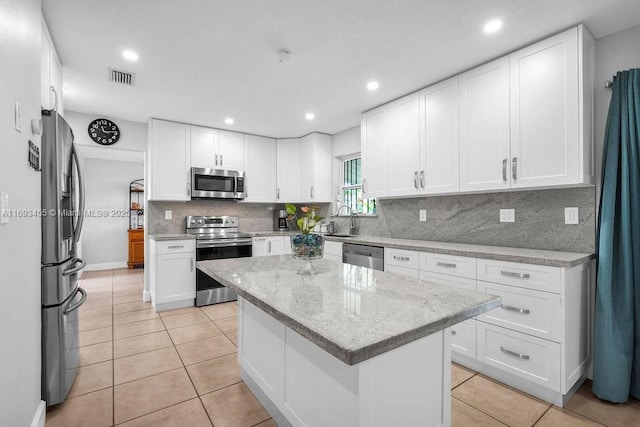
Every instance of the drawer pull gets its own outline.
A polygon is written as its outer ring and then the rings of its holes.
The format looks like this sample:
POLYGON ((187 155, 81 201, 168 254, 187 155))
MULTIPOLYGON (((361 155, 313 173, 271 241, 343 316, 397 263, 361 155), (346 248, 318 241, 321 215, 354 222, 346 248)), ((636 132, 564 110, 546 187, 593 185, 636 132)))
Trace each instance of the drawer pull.
POLYGON ((437 266, 448 268, 455 268, 458 266, 454 263, 447 263, 438 261, 437 264, 437 266))
POLYGON ((518 278, 526 279, 530 278, 530 274, 528 273, 518 273, 502 270, 499 272, 504 276, 518 278))
POLYGON ((171 249, 179 249, 184 247, 184 245, 169 245, 168 248, 171 249))
POLYGON ((512 356, 525 360, 529 360, 530 358, 530 356, 525 354, 518 353, 507 349, 502 346, 500 346, 500 351, 511 356, 512 356))
POLYGON ((530 314, 530 310, 529 309, 511 306, 501 304, 501 308, 508 311, 511 311, 523 314, 530 314))
POLYGON ((396 260, 401 261, 409 261, 410 259, 410 257, 399 256, 395 256, 394 254, 393 258, 396 260))

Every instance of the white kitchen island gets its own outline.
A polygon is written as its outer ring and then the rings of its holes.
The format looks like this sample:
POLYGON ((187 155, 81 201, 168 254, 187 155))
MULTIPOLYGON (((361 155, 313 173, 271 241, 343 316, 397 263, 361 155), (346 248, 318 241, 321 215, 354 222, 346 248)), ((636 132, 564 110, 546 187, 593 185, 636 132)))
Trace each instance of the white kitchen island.
POLYGON ((238 357, 243 379, 280 426, 450 426, 450 363, 449 326, 497 307, 501 300, 497 297, 429 282, 422 282, 397 275, 327 260, 313 261, 319 274, 309 277, 296 274, 302 263, 287 256, 199 261, 198 267, 222 283, 235 289, 239 295, 238 334, 238 357))

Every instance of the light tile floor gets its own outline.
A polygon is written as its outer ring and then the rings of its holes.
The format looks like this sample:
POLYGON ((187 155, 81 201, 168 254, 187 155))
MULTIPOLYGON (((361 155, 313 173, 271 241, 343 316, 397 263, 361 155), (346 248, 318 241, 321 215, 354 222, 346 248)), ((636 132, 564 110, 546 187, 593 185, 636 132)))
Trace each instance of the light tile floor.
MULTIPOLYGON (((275 423, 241 380, 236 357, 236 304, 230 303, 155 313, 149 303, 141 302, 143 279, 141 270, 119 269, 84 273, 81 284, 88 292, 87 302, 80 308, 80 368, 66 402, 48 409, 46 426, 157 426, 274 427, 275 423)), ((540 427, 571 426, 640 426, 640 401, 633 400, 623 405, 608 404, 595 398, 586 383, 564 408, 554 406, 458 365, 452 364, 452 426, 536 426, 540 427)))

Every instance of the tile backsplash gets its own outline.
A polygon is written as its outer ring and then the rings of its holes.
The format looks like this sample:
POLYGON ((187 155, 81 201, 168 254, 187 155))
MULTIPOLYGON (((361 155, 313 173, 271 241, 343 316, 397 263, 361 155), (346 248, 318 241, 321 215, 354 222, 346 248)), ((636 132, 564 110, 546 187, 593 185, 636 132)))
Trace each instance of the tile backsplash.
MULTIPOLYGON (((596 224, 595 211, 595 187, 577 188, 525 191, 378 200, 378 217, 356 218, 356 234, 375 236, 488 245, 594 253, 596 224), (579 225, 564 225, 564 207, 579 207, 579 225), (499 223, 499 209, 515 209, 515 223, 499 223), (427 221, 419 222, 420 209, 426 210, 427 221)), ((185 228, 185 217, 189 215, 235 215, 240 217, 240 229, 247 232, 272 230, 274 226, 274 210, 283 208, 282 204, 241 203, 223 200, 197 200, 188 202, 148 202, 148 234, 183 233, 185 228), (173 220, 164 220, 164 210, 171 210, 173 220)), ((344 217, 328 217, 334 206, 327 204, 319 204, 326 218, 336 222, 339 232, 349 232, 349 219, 344 217)))

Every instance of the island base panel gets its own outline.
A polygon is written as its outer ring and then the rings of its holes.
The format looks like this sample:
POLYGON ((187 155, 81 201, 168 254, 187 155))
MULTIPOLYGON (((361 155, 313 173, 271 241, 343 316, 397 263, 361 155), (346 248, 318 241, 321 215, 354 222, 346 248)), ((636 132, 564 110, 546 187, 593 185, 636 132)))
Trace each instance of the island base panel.
POLYGON ((448 328, 354 365, 347 365, 244 299, 239 297, 238 358, 245 381, 274 418, 282 420, 277 424, 297 426, 387 426, 392 425, 450 426, 450 334, 448 328))

